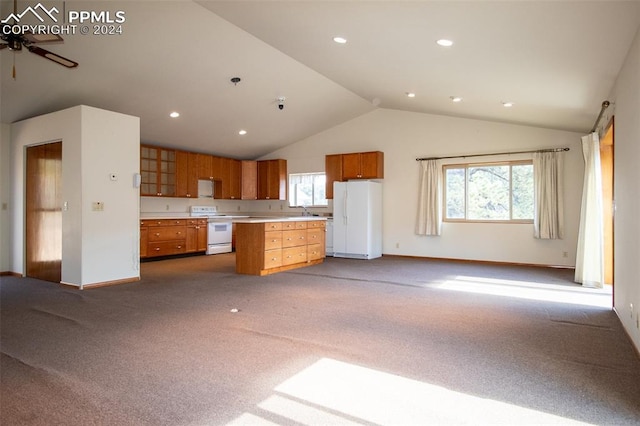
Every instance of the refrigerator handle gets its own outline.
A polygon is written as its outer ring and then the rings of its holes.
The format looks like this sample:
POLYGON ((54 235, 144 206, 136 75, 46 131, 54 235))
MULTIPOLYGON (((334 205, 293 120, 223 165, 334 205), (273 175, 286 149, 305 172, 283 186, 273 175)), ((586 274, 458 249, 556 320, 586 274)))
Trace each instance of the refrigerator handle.
POLYGON ((348 217, 347 212, 347 204, 348 196, 346 189, 345 190, 343 193, 343 222, 346 226, 348 217))

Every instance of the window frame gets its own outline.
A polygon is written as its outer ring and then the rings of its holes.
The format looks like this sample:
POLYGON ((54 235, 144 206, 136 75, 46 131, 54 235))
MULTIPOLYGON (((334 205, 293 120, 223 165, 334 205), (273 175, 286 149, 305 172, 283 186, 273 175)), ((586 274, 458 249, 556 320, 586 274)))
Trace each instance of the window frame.
POLYGON ((312 193, 311 197, 313 202, 309 205, 301 205, 297 204, 296 193, 291 182, 291 177, 294 176, 324 176, 326 181, 326 172, 304 172, 302 173, 291 173, 288 175, 287 184, 289 194, 288 207, 291 208, 327 208, 329 203, 325 192, 325 204, 315 204, 316 199, 315 194, 315 181, 312 185, 312 193), (295 199, 296 204, 292 204, 295 199))
POLYGON ((513 219, 513 166, 524 165, 531 165, 533 168, 533 159, 524 159, 522 160, 501 161, 481 162, 446 164, 442 166, 442 211, 442 221, 453 223, 488 223, 511 224, 534 224, 534 218, 528 219, 513 219), (505 166, 509 166, 509 213, 510 219, 468 219, 469 196, 468 185, 468 169, 473 167, 486 166, 505 166), (447 186, 446 169, 465 169, 464 190, 464 201, 465 199, 464 212, 465 218, 447 218, 447 186))

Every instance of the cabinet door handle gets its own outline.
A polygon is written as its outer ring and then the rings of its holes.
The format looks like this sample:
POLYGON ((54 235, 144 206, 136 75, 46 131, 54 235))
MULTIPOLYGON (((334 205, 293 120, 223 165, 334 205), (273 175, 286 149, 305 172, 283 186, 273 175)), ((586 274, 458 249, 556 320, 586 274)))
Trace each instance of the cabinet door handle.
POLYGON ((180 249, 183 247, 180 245, 178 245, 177 248, 180 249))
POLYGON ((161 248, 157 247, 153 249, 156 251, 160 251, 160 249, 161 248))
POLYGON ((277 242, 277 239, 273 239, 272 242, 277 242))
POLYGON ((155 236, 160 236, 160 233, 155 233, 155 236))

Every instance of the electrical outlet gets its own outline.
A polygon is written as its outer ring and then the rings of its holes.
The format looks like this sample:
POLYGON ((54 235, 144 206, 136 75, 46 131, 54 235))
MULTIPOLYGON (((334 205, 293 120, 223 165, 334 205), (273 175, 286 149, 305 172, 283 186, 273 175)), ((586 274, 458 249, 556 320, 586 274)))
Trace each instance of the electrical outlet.
POLYGON ((271 204, 269 204, 268 209, 271 210, 272 208, 271 204))
POLYGON ((2 203, 2 210, 5 211, 8 209, 8 204, 6 203, 2 203))
POLYGON ((241 207, 239 206, 237 206, 237 211, 240 211, 241 207))
POLYGON ((562 257, 564 258, 568 258, 568 253, 567 251, 563 251, 562 253, 562 257))
POLYGON ((396 246, 395 244, 396 248, 397 248, 401 247, 400 246, 399 242, 396 242, 396 246))
POLYGON ((168 203, 166 206, 166 207, 167 212, 170 208, 170 206, 168 203))
POLYGON ((280 204, 280 210, 283 210, 283 206, 284 205, 280 204))
POLYGON ((93 202, 92 205, 92 210, 95 211, 103 211, 104 209, 104 203, 102 202, 93 202))

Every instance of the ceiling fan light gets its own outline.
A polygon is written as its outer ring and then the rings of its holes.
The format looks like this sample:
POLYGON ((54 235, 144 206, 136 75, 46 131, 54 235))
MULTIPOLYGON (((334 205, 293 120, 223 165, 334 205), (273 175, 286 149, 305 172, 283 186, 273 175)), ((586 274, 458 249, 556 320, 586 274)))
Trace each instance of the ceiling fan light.
POLYGON ((169 114, 169 116, 172 118, 178 118, 180 115, 181 114, 176 111, 174 111, 169 114))
POLYGON ((333 41, 339 44, 345 44, 347 43, 347 39, 343 37, 339 36, 337 36, 333 38, 333 41))

